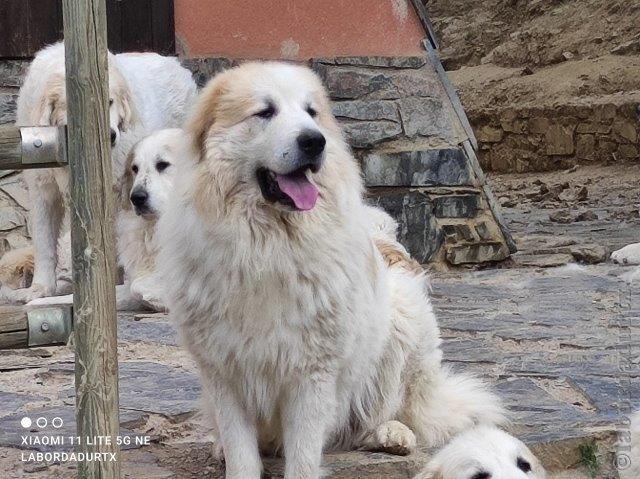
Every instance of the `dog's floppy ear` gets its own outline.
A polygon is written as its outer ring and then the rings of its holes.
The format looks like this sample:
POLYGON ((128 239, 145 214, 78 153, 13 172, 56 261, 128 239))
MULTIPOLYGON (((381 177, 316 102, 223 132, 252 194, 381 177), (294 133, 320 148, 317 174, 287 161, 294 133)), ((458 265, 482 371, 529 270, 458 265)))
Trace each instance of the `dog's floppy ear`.
POLYGON ((61 116, 62 111, 66 108, 64 100, 64 90, 66 87, 64 77, 59 75, 55 75, 50 79, 45 88, 45 92, 42 98, 36 113, 37 118, 36 120, 38 125, 47 126, 53 125, 62 126, 63 122, 61 116))
POLYGON ((226 79, 218 77, 210 81, 202 91, 187 125, 187 129, 191 134, 193 139, 195 151, 200 152, 204 151, 204 143, 208 132, 215 122, 220 99, 226 89, 226 79))
POLYGON ((132 166, 135 156, 135 146, 129 153, 125 162, 125 168, 123 173, 116 186, 116 192, 120 208, 126 211, 132 209, 132 205, 130 201, 130 195, 133 184, 133 177, 132 166))
POLYGON ((130 91, 127 86, 121 89, 120 89, 117 96, 117 102, 119 106, 119 113, 121 117, 121 131, 125 132, 130 129, 137 120, 137 114, 134 109, 130 91))

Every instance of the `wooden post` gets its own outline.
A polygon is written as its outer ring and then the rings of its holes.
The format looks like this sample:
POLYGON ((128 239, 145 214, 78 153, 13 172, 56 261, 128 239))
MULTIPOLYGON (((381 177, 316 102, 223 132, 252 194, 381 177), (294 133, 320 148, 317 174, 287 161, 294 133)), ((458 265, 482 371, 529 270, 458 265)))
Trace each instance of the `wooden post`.
POLYGON ((86 461, 78 464, 79 478, 111 479, 120 477, 119 449, 115 443, 119 430, 118 395, 117 327, 115 289, 114 202, 112 196, 112 171, 110 155, 108 112, 108 74, 105 0, 63 0, 68 110, 68 141, 67 146, 71 175, 71 234, 73 259, 74 299, 74 324, 76 347, 75 383, 76 387, 76 414, 78 434, 81 438, 80 452, 116 453, 116 460, 86 461), (110 446, 103 443, 107 437, 111 440, 110 446), (92 440, 92 445, 87 444, 86 439, 92 440))

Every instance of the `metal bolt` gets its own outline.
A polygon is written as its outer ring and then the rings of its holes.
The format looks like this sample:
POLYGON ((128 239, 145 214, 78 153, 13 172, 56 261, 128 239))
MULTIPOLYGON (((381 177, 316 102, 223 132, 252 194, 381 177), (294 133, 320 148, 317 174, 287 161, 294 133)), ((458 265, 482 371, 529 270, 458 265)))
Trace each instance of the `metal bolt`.
POLYGON ((48 323, 47 322, 43 322, 41 326, 41 328, 43 332, 47 332, 50 328, 48 323))
POLYGON ((43 145, 41 144, 43 144, 41 139, 36 139, 34 142, 34 147, 39 148, 43 145))

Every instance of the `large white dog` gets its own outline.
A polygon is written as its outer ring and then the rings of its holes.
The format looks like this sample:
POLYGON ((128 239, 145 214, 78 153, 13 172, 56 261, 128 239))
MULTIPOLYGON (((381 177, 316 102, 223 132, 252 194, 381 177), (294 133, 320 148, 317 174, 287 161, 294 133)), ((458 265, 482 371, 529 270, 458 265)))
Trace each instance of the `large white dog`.
POLYGON ((442 368, 439 332, 427 294, 426 279, 397 244, 364 203, 360 171, 331 112, 328 98, 318 78, 307 68, 277 63, 250 63, 221 74, 202 91, 188 128, 197 151, 193 169, 176 180, 176 198, 158 224, 162 245, 159 263, 168 286, 169 308, 184 341, 199 365, 205 393, 225 457, 227 479, 260 479, 261 470, 260 450, 284 449, 286 479, 319 478, 323 448, 366 448, 406 453, 417 444, 437 445, 477 423, 494 423, 503 419, 499 400, 474 378, 450 373, 442 368))
MULTIPOLYGON (((109 107, 114 183, 122 176, 125 159, 131 147, 150 132, 163 128, 182 126, 186 114, 196 94, 196 87, 189 71, 183 68, 176 59, 149 53, 109 55, 109 107)), ((9 299, 25 302, 39 297, 62 293, 70 289, 69 273, 70 259, 68 212, 69 176, 67 168, 24 171, 31 199, 30 229, 35 247, 35 269, 31 288, 14 290, 9 299)), ((64 55, 64 45, 59 43, 41 50, 32 62, 20 92, 17 104, 17 125, 66 125, 67 119, 64 55)))

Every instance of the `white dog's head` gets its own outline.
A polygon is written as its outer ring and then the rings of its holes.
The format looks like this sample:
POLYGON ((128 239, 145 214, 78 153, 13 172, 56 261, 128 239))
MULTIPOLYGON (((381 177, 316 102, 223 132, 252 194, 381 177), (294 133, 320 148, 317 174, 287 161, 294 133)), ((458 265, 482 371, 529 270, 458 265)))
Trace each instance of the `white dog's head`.
POLYGON ((142 140, 132 148, 127 160, 120 193, 124 209, 134 209, 136 214, 148 219, 156 219, 165 211, 167 203, 170 199, 174 181, 186 156, 186 149, 185 132, 181 129, 168 129, 157 131, 142 140))
MULTIPOLYGON (((135 114, 132 104, 129 86, 115 64, 114 56, 109 54, 109 116, 111 145, 115 146, 120 138, 120 134, 128 130, 135 121, 135 114)), ((67 124, 67 100, 65 78, 63 74, 56 73, 52 75, 47 83, 39 110, 39 125, 63 126, 67 124)))
POLYGON ((312 210, 322 195, 323 183, 332 168, 328 163, 335 162, 339 151, 346 151, 341 133, 332 115, 329 101, 319 78, 307 68, 290 64, 272 63, 248 63, 220 74, 206 86, 201 94, 188 128, 192 135, 201 160, 208 164, 208 170, 199 181, 217 183, 227 204, 234 203, 249 206, 267 206, 283 213, 312 210))
POLYGON ((435 456, 429 463, 426 468, 417 478, 422 479, 546 479, 546 473, 539 461, 521 441, 499 429, 487 426, 480 426, 456 437, 435 456))

